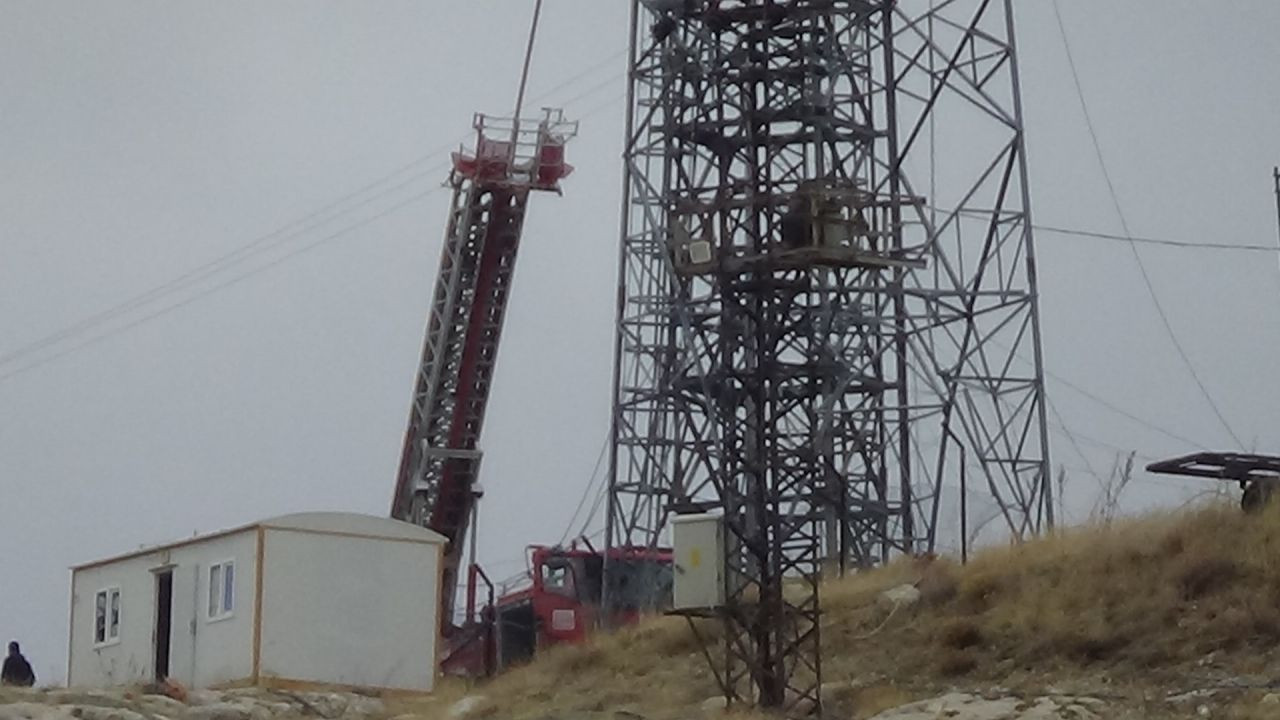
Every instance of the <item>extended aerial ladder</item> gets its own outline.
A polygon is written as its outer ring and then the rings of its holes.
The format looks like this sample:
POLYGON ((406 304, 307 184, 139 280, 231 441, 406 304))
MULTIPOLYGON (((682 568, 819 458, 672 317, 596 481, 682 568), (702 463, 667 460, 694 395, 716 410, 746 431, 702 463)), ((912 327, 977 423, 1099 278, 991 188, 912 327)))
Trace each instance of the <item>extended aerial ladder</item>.
POLYGON ((573 170, 564 159, 564 144, 577 133, 577 123, 565 121, 560 111, 547 109, 539 122, 475 116, 476 144, 473 153, 454 152, 449 180, 453 196, 399 470, 391 516, 437 531, 446 537, 440 593, 440 619, 446 635, 453 627, 454 602, 461 564, 461 553, 476 500, 481 453, 479 442, 530 191, 560 192, 559 182, 573 170))

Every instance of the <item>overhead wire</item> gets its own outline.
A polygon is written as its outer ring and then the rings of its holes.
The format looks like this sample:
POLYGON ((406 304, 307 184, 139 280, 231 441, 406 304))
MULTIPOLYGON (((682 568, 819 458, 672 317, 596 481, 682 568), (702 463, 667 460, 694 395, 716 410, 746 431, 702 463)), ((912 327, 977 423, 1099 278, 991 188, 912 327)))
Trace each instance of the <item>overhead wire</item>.
POLYGON ((1272 254, 1280 254, 1280 247, 1256 244, 1228 244, 1173 240, 1157 238, 1128 236, 1035 224, 1032 229, 1044 232, 1099 239, 1191 249, 1206 249, 1223 251, 1260 252, 1272 254))
MULTIPOLYGON (((144 305, 149 302, 185 288, 255 254, 267 251, 307 232, 322 226, 345 214, 360 208, 437 170, 442 166, 437 165, 415 174, 409 178, 327 218, 323 217, 349 201, 373 189, 425 161, 451 149, 455 143, 450 143, 419 158, 366 185, 331 202, 311 213, 276 230, 256 238, 161 285, 154 287, 27 345, 0 355, 0 365, 6 364, 144 305)), ((598 89, 578 95, 576 99, 595 93, 598 89)), ((580 77, 590 73, 579 73, 580 77)))
POLYGON ((1046 369, 1045 374, 1051 379, 1121 416, 1126 418, 1148 429, 1184 444, 1201 449, 1206 449, 1205 445, 1199 441, 1193 440, 1160 426, 1117 405, 1096 394, 1091 392, 1059 375, 1046 369))
POLYGON ((1076 454, 1084 463, 1088 473, 1096 480, 1100 487, 1104 486, 1104 482, 1099 474, 1094 469, 1091 462, 1081 447, 1074 433, 1069 429, 1054 403, 1046 394, 1046 398, 1047 404, 1051 413, 1055 418, 1057 427, 1065 434, 1070 444, 1073 448, 1076 454))
POLYGON ((1076 92, 1099 165, 1124 234, 1135 259, 1145 286, 1170 340, 1193 380, 1220 423, 1238 447, 1244 449, 1244 444, 1232 428, 1191 362, 1176 333, 1155 289, 1151 278, 1131 233, 1115 186, 1106 163, 1100 140, 1092 119, 1061 11, 1059 0, 1051 0, 1057 24, 1063 43, 1076 92))
MULTIPOLYGON (((1055 381, 1103 407, 1148 429, 1163 435, 1180 443, 1200 449, 1207 449, 1203 443, 1190 439, 1140 416, 1090 391, 1045 367, 1044 372, 1045 377, 1055 381)), ((1027 365, 1034 365, 1031 361, 1005 344, 992 340, 993 344, 1013 353, 1013 357, 1027 365)))
POLYGON ((369 197, 350 207, 325 217, 338 207, 399 175, 409 168, 420 165, 420 158, 383 177, 337 199, 295 221, 254 239, 171 279, 21 347, 0 354, 0 365, 7 364, 155 301, 178 292, 262 253, 272 250, 344 216, 411 184, 418 179, 443 167, 438 164, 369 197))
POLYGON ((604 477, 598 474, 610 444, 610 439, 607 434, 605 440, 598 455, 593 468, 589 477, 589 481, 580 497, 576 507, 571 515, 558 544, 563 545, 569 537, 581 511, 586 504, 597 481, 597 476, 604 477))
MULTIPOLYGON (((585 517, 583 524, 576 535, 580 537, 595 538, 604 532, 603 528, 590 535, 586 534, 591 522, 597 515, 602 504, 608 496, 608 490, 609 486, 607 482, 602 482, 596 496, 595 501, 585 517)), ((605 475, 602 475, 602 480, 607 479, 605 475)))
POLYGON ((563 101, 563 105, 567 107, 580 100, 590 96, 605 88, 610 86, 617 82, 625 76, 625 72, 621 73, 617 73, 607 78, 585 90, 563 101))
MULTIPOLYGON (((608 63, 621 58, 627 53, 625 48, 605 57, 588 64, 586 69, 539 93, 535 98, 546 98, 572 85, 600 69, 609 67, 608 63)), ((617 80, 623 73, 612 75, 611 80, 617 80)), ((559 103, 566 105, 573 100, 566 100, 559 103)))
POLYGON ((370 224, 428 196, 441 188, 434 188, 414 195, 380 211, 376 214, 293 250, 287 254, 206 289, 179 302, 168 305, 134 320, 107 333, 97 335, 54 354, 7 372, 0 374, 0 383, 49 363, 59 358, 112 337, 186 306, 204 297, 246 280, 283 263, 309 250, 337 239, 359 228, 370 224))
POLYGON ((1147 453, 1139 452, 1131 447, 1122 446, 1083 434, 1064 425, 1055 423, 1051 426, 1063 432, 1071 432, 1079 442, 1093 446, 1101 450, 1106 450, 1117 453, 1135 453, 1136 458, 1149 462, 1156 461, 1160 459, 1147 453))
MULTIPOLYGON (((434 167, 415 174, 403 182, 362 200, 352 207, 339 210, 342 205, 449 150, 454 142, 419 157, 383 176, 270 233, 260 236, 169 281, 99 312, 25 346, 0 355, 0 365, 8 364, 138 308, 152 301, 185 289, 255 254, 267 251, 362 207, 432 172, 434 167)), ((1129 242, 1140 242, 1178 247, 1229 250, 1276 252, 1280 249, 1255 245, 1227 245, 1131 237, 1042 225, 1035 227, 1042 231, 1129 242)), ((626 53, 622 51, 587 65, 586 69, 539 94, 540 98, 550 96, 607 65, 608 61, 626 53)), ((620 75, 615 74, 562 102, 567 105, 594 94, 616 81, 620 75)), ((583 117, 593 115, 615 103, 620 96, 586 113, 583 117)))
MULTIPOLYGON (((381 190, 349 207, 339 210, 343 205, 413 169, 428 160, 452 149, 456 143, 450 143, 421 156, 374 180, 271 232, 259 236, 172 279, 64 327, 31 343, 0 354, 0 366, 12 364, 42 350, 84 333, 154 302, 180 292, 267 251, 272 250, 368 205, 441 169, 444 165, 439 163, 414 174, 395 185, 381 190)), ((545 98, 594 72, 620 53, 616 53, 591 65, 585 70, 536 97, 545 98)), ((41 361, 0 376, 0 381, 98 342, 94 340, 76 345, 72 350, 55 353, 41 361)), ((166 311, 149 315, 141 322, 132 322, 107 336, 113 335, 167 313, 166 311)), ((574 96, 573 101, 592 95, 606 86, 601 84, 574 96)), ((583 116, 592 115, 615 101, 611 101, 583 116)), ((236 283, 229 282, 218 285, 217 290, 236 283)), ((189 300, 180 302, 178 306, 190 305, 189 300)), ((195 297, 203 297, 211 293, 204 292, 195 297)), ((312 243, 306 249, 315 247, 320 243, 312 243)), ((289 253, 289 258, 301 253, 289 253)))
MULTIPOLYGON (((560 539, 558 544, 563 545, 569 538, 575 523, 588 498, 592 497, 592 490, 597 487, 594 501, 584 517, 583 523, 574 537, 586 536, 587 529, 599 510, 608 490, 607 473, 599 473, 600 468, 610 445, 610 439, 607 435, 593 468, 589 481, 585 487, 560 539)), ((624 99, 625 92, 583 113, 579 119, 590 117, 624 99)), ((594 88, 591 93, 580 94, 584 96, 594 94, 594 88)), ((566 106, 575 100, 565 101, 566 106)), ((616 76, 610 80, 617 80, 616 76)), ((603 531, 594 534, 600 535, 603 531)))

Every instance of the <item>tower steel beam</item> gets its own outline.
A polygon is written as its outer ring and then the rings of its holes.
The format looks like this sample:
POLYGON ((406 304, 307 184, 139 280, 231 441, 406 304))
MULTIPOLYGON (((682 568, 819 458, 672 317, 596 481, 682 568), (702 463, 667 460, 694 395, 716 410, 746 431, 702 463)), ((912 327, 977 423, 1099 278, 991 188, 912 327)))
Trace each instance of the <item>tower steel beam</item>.
POLYGON ((979 478, 1007 533, 1019 539, 1052 523, 1030 208, 1010 0, 633 0, 632 25, 607 542, 612 546, 659 546, 670 513, 683 507, 723 511, 727 542, 726 607, 707 610, 726 622, 721 677, 729 699, 817 709, 820 677, 818 580, 823 571, 880 564, 894 554, 933 551, 953 506, 966 507, 956 488, 963 473, 979 478))

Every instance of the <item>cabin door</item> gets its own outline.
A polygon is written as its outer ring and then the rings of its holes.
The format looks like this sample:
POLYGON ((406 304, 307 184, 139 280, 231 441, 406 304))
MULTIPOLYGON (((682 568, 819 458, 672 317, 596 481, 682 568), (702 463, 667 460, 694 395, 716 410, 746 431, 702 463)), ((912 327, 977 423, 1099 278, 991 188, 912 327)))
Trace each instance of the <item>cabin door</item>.
POLYGON ((154 570, 155 584, 155 602, 153 636, 153 675, 158 680, 167 678, 192 687, 195 673, 195 651, 196 611, 199 599, 196 582, 198 577, 197 567, 176 564, 154 570))
POLYGON ((169 568, 155 573, 156 592, 153 665, 155 681, 165 681, 170 675, 170 662, 172 643, 173 611, 173 570, 169 568))

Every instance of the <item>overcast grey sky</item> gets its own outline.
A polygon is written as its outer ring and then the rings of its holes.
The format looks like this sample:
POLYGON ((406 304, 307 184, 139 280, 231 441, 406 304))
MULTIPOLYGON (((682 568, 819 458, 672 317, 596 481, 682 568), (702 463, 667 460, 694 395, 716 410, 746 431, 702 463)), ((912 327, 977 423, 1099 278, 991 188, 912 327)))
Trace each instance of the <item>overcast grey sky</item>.
MULTIPOLYGON (((421 161, 319 223, 215 277, 0 366, 0 635, 22 639, 43 679, 59 678, 65 658, 68 564, 283 512, 329 509, 387 513, 447 208, 441 149, 464 138, 474 111, 502 113, 511 106, 531 3, 518 0, 332 2, 0 1, 0 358, 302 218, 414 161, 421 161), (287 256, 280 263, 143 323, 138 319, 287 256)), ((564 197, 536 197, 531 206, 486 427, 481 558, 499 578, 520 570, 524 544, 559 540, 590 475, 607 431, 627 12, 624 0, 547 0, 531 81, 532 104, 563 103, 583 123, 564 197)), ((1280 160, 1279 5, 1271 0, 1062 0, 1063 11, 1103 149, 1134 234, 1220 243, 1273 243, 1277 235, 1269 169, 1280 160)), ((1175 435, 1218 449, 1232 446, 1174 353, 1125 244, 1042 233, 1038 238, 1050 396, 1086 457, 1053 430, 1054 462, 1072 473, 1071 516, 1086 515, 1093 485, 1084 465, 1105 472, 1120 447, 1152 458, 1192 448, 1071 390, 1059 377, 1175 435)), ((1259 450, 1280 451, 1280 387, 1272 379, 1280 347, 1280 266, 1275 255, 1142 247, 1141 251, 1176 332, 1236 432, 1259 450)), ((1034 211, 1038 223, 1105 232, 1120 230, 1081 116, 1049 0, 1022 0, 1018 6, 1034 211)), ((1129 510, 1180 503, 1206 485, 1144 477, 1125 500, 1129 510)))

